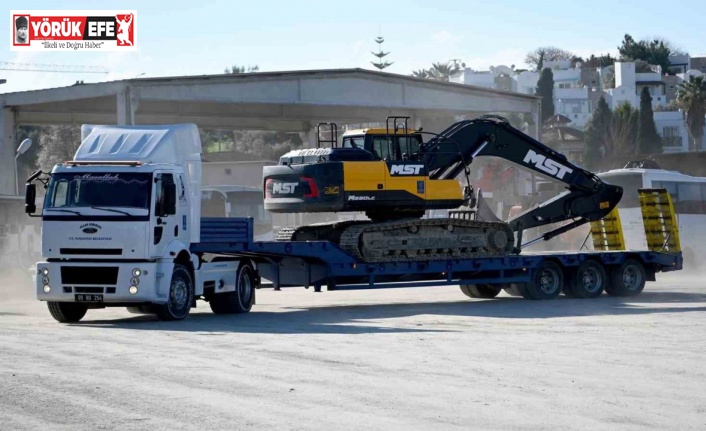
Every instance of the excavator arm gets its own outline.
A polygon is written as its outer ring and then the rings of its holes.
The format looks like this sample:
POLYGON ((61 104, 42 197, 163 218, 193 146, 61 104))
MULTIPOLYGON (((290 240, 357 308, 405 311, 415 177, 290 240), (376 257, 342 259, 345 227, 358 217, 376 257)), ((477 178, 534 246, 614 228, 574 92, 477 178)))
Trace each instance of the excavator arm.
POLYGON ((547 177, 566 184, 567 191, 535 207, 529 209, 511 218, 507 222, 512 230, 517 232, 522 230, 568 220, 573 222, 543 235, 542 239, 546 240, 588 222, 600 219, 616 207, 622 196, 623 191, 621 187, 605 183, 593 173, 573 164, 564 156, 512 126, 504 118, 496 116, 483 116, 475 119, 457 122, 423 145, 420 156, 426 163, 431 179, 444 179, 455 178, 466 170, 475 157, 493 156, 502 158, 547 177))

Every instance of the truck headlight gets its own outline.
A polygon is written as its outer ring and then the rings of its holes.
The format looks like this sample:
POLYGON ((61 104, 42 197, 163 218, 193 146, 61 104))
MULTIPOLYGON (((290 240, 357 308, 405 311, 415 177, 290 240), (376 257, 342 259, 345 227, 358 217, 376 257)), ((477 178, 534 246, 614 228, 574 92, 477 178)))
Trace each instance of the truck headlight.
POLYGON ((134 286, 130 286, 129 291, 129 293, 133 295, 137 294, 138 290, 138 287, 133 285, 134 286))
POLYGON ((44 285, 43 288, 44 293, 48 293, 47 294, 51 291, 51 287, 48 285, 44 285))
POLYGON ((135 285, 133 286, 139 285, 139 278, 135 277, 134 276, 131 280, 131 285, 135 285))
POLYGON ((48 285, 50 281, 49 277, 45 276, 42 279, 42 281, 44 285, 48 285))
POLYGON ((132 275, 135 277, 140 277, 138 276, 142 275, 142 271, 138 268, 135 268, 134 270, 133 268, 132 275))
POLYGON ((44 274, 42 275, 47 276, 49 272, 48 268, 42 268, 41 270, 41 274, 44 274))

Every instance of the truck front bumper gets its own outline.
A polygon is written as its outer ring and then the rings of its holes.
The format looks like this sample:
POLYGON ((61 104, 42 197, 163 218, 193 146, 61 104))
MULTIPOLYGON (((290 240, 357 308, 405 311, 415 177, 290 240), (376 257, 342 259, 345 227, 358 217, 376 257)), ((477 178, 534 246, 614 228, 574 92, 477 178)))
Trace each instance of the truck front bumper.
POLYGON ((66 262, 39 262, 36 266, 36 291, 37 299, 41 301, 72 302, 83 302, 106 305, 132 303, 164 303, 167 299, 169 280, 165 280, 164 272, 160 271, 162 265, 155 262, 122 263, 118 262, 66 262), (160 289, 160 283, 165 283, 168 289, 160 289))

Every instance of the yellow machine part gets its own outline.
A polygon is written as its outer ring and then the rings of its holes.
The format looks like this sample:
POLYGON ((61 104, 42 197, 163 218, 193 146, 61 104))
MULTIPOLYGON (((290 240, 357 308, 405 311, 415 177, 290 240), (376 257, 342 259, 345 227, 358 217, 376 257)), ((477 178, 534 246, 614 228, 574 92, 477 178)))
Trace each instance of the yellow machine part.
POLYGON ((590 222, 590 230, 593 242, 593 248, 597 251, 605 251, 624 250, 626 249, 618 208, 616 207, 606 216, 599 220, 590 222))
POLYGON ((459 182, 455 180, 431 180, 427 177, 422 175, 416 176, 390 176, 386 161, 364 161, 360 162, 343 162, 344 183, 343 188, 346 192, 357 191, 367 191, 371 192, 385 190, 405 191, 424 200, 451 200, 462 199, 463 195, 459 182), (423 193, 419 192, 418 181, 424 181, 423 193))
POLYGON ((677 217, 672 202, 671 196, 666 189, 639 189, 638 191, 644 226, 648 247, 651 251, 674 253, 681 251, 677 217))

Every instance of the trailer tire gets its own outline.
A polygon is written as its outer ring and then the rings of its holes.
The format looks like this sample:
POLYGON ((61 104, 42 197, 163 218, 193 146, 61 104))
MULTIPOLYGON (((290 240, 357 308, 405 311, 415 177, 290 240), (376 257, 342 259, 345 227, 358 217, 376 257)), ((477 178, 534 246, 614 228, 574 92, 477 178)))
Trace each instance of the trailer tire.
POLYGON ((86 314, 88 307, 86 304, 71 302, 62 302, 48 301, 47 304, 51 316, 57 321, 61 323, 74 323, 80 321, 86 314))
POLYGON ((585 299, 599 297, 605 289, 609 281, 605 268, 598 262, 591 260, 586 260, 579 265, 577 269, 571 272, 568 282, 566 284, 564 292, 566 296, 585 299))
POLYGON ((646 280, 646 272, 642 263, 635 259, 627 259, 625 262, 611 269, 610 280, 611 288, 605 290, 612 295, 622 297, 628 297, 635 296, 641 293, 645 286, 646 280))
POLYGON ((157 316, 160 320, 167 321, 183 320, 188 316, 193 302, 194 289, 191 275, 187 267, 181 264, 175 264, 174 267, 171 280, 168 301, 164 304, 156 304, 154 308, 157 316))
POLYGON ((467 296, 471 298, 490 299, 495 298, 499 294, 502 289, 500 286, 496 286, 488 284, 468 284, 464 285, 460 285, 461 291, 467 296))
POLYGON ((554 299, 559 296, 562 291, 564 284, 564 276, 562 268, 556 263, 552 261, 544 261, 540 266, 534 270, 531 282, 527 284, 525 289, 526 295, 522 295, 527 299, 540 300, 545 300, 554 299))
POLYGON ((215 294, 212 298, 209 303, 211 309, 214 314, 237 314, 246 313, 250 311, 255 301, 255 292, 256 286, 254 269, 249 262, 241 262, 236 274, 236 286, 235 291, 215 294))

